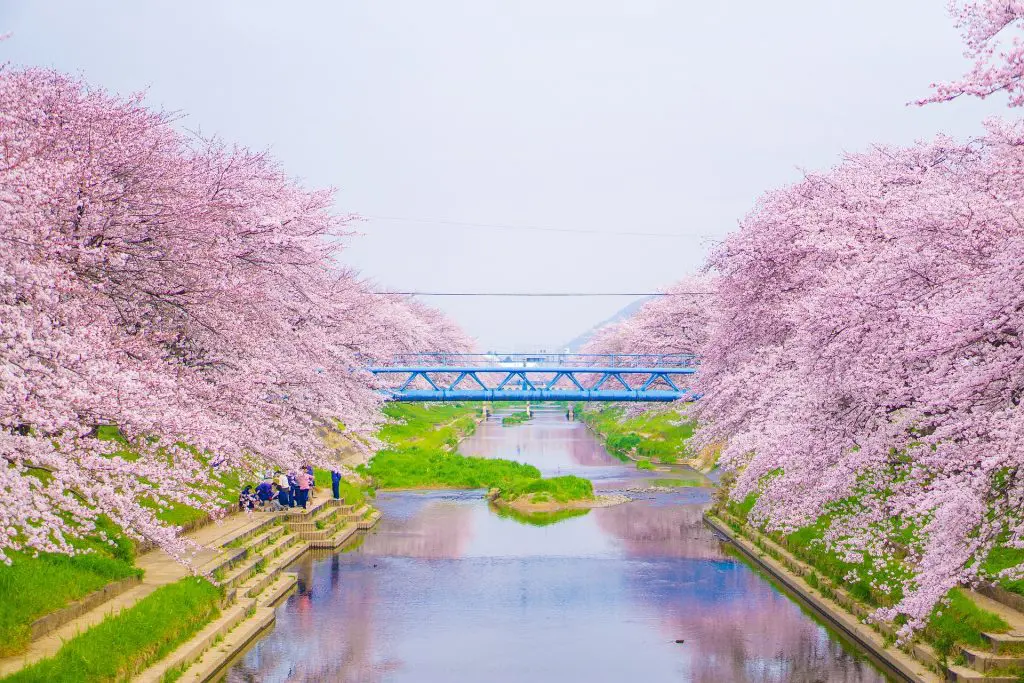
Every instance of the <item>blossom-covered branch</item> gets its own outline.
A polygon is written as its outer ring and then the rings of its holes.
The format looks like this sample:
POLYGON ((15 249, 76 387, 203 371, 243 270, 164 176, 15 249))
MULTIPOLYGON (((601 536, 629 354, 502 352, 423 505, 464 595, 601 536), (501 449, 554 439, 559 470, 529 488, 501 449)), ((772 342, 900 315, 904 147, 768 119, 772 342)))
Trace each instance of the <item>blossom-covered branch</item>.
POLYGON ((380 396, 372 376, 361 370, 367 359, 407 350, 464 350, 470 342, 440 314, 407 299, 376 294, 353 273, 339 269, 335 261, 345 239, 348 219, 331 213, 332 191, 306 191, 286 176, 267 155, 180 133, 168 115, 147 110, 138 98, 118 99, 59 73, 37 69, 0 71, 0 486, 8 503, 0 509, 0 550, 24 548, 70 552, 67 536, 91 531, 91 521, 100 510, 133 536, 152 539, 178 555, 183 550, 142 501, 181 502, 214 511, 218 503, 203 492, 211 469, 253 460, 289 468, 324 455, 316 426, 337 418, 354 434, 370 435, 379 418, 380 396), (117 425, 129 448, 95 437, 99 425, 117 425))

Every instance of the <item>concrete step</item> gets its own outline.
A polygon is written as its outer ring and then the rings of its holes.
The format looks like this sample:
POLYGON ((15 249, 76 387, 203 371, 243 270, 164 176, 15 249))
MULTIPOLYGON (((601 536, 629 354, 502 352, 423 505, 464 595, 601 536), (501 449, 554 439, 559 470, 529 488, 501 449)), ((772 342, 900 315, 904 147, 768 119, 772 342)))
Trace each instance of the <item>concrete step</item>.
POLYGON ((133 576, 108 584, 99 590, 89 594, 76 601, 70 603, 63 608, 40 617, 30 624, 31 634, 31 640, 36 640, 111 600, 120 595, 141 585, 142 577, 133 576))
POLYGON ((333 509, 328 508, 323 512, 298 521, 289 520, 287 524, 288 528, 295 532, 317 531, 331 525, 340 517, 344 517, 337 508, 333 509))
POLYGON ((273 552, 263 556, 264 568, 262 572, 255 572, 243 583, 238 586, 239 593, 248 597, 256 597, 269 585, 273 582, 279 573, 306 550, 305 544, 292 535, 281 541, 275 548, 273 552))
POLYGON ((361 530, 366 530, 372 528, 379 520, 382 514, 375 509, 371 514, 361 519, 357 523, 357 528, 361 530))
POLYGON ((240 545, 250 552, 258 551, 263 547, 274 542, 287 531, 286 526, 282 524, 275 524, 268 529, 257 535, 248 537, 240 545))
POLYGON ((983 632, 981 635, 986 641, 992 654, 999 655, 1011 656, 1018 653, 1024 652, 1024 637, 1017 633, 1012 632, 1008 633, 991 633, 983 632))
MULTIPOLYGON (((170 671, 188 666, 197 660, 220 639, 225 638, 231 630, 250 616, 250 611, 258 609, 254 600, 247 600, 234 605, 222 611, 221 615, 155 665, 144 671, 133 680, 137 683, 160 683, 170 671)), ((186 680, 183 676, 180 680, 186 680)))
POLYGON ((259 554, 252 554, 242 562, 233 567, 220 583, 228 593, 242 584, 257 572, 261 566, 265 566, 267 561, 259 554))
POLYGON ((293 590, 297 586, 298 578, 297 574, 289 572, 282 572, 277 575, 274 582, 265 589, 258 597, 258 604, 263 607, 273 607, 293 590))
MULTIPOLYGON (((223 640, 208 645, 190 664, 177 680, 182 683, 202 683, 217 680, 224 674, 223 670, 234 656, 261 633, 273 624, 275 617, 275 610, 268 607, 257 607, 254 612, 223 635, 223 640)), ((154 683, 160 679, 150 679, 154 683)))
POLYGON ((964 594, 969 598, 980 608, 998 615, 1011 626, 1009 631, 1004 633, 983 633, 982 635, 990 645, 991 652, 996 655, 1019 655, 1024 653, 1024 614, 1009 606, 989 596, 987 592, 983 594, 978 592, 964 590, 964 594))
POLYGON ((966 660, 966 665, 970 668, 983 673, 1002 672, 1012 669, 1017 670, 1024 670, 1024 655, 1001 655, 969 648, 961 648, 961 652, 966 660))
POLYGON ((303 539, 313 548, 326 548, 330 549, 337 548, 351 538, 357 531, 357 525, 349 523, 345 523, 331 530, 320 532, 313 538, 303 539))
POLYGON ((1015 675, 987 675, 969 668, 958 665, 954 665, 947 668, 946 673, 946 680, 955 683, 1018 683, 1021 679, 1015 675))
POLYGON ((207 533, 208 537, 201 540, 205 545, 223 547, 243 545, 246 540, 264 532, 272 526, 281 524, 281 513, 272 513, 260 511, 245 513, 248 517, 248 522, 213 536, 216 526, 209 529, 207 533))
POLYGON ((976 588, 976 593, 984 596, 999 603, 1012 610, 1017 614, 1024 615, 1024 595, 1022 595, 1008 591, 996 585, 981 585, 976 588))
POLYGON ((235 548, 225 548, 218 551, 215 557, 197 568, 197 573, 202 576, 210 577, 219 572, 225 573, 229 572, 232 567, 245 560, 249 554, 248 549, 244 547, 239 547, 235 548))

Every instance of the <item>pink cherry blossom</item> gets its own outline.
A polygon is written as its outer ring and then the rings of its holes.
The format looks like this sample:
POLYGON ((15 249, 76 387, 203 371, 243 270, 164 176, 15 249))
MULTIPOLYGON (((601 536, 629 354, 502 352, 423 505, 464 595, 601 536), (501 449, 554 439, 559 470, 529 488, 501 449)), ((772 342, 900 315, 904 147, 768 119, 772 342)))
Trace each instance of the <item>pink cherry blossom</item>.
POLYGON ((885 147, 847 156, 842 165, 766 195, 709 260, 718 278, 716 308, 698 379, 698 444, 724 443, 722 465, 738 473, 734 497, 759 492, 751 519, 783 531, 802 526, 829 512, 833 516, 827 541, 852 556, 882 558, 906 551, 905 599, 877 617, 909 616, 904 636, 921 626, 934 605, 953 586, 979 579, 979 561, 1003 533, 1011 545, 1024 546, 1022 451, 1024 378, 1024 214, 1024 124, 989 121, 986 135, 962 145, 943 136, 905 149, 885 147), (918 532, 908 548, 894 545, 898 529, 910 526, 918 532))
POLYGON ((339 418, 351 432, 370 440, 380 418, 378 385, 364 369, 369 360, 402 351, 467 350, 470 341, 439 313, 401 296, 375 294, 358 276, 337 266, 350 218, 331 213, 332 191, 307 191, 286 176, 267 155, 178 132, 169 114, 150 111, 137 98, 119 99, 51 70, 0 71, 0 456, 0 487, 7 503, 0 508, 0 560, 10 548, 71 552, 67 537, 90 532, 95 515, 102 511, 134 537, 152 540, 181 557, 186 549, 140 500, 182 502, 215 512, 218 502, 198 488, 209 481, 210 467, 274 465, 291 468, 308 459, 327 465, 317 427, 339 418), (135 455, 117 454, 118 443, 95 438, 96 425, 117 424, 135 455))
POLYGON ((961 79, 948 83, 933 83, 934 94, 915 103, 924 104, 951 100, 962 95, 968 95, 984 98, 1003 90, 1009 97, 1009 105, 1014 107, 1024 105, 1024 45, 1019 34, 1024 25, 1024 3, 1019 0, 977 0, 970 2, 951 0, 948 5, 965 44, 965 56, 973 61, 971 68, 961 79))

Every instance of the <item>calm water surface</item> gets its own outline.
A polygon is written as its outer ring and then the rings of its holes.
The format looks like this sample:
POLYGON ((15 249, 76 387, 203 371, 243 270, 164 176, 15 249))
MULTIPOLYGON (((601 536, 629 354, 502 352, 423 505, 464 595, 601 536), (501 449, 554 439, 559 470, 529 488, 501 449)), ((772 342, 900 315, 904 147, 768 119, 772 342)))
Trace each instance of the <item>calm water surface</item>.
POLYGON ((308 554, 291 568, 299 574, 299 590, 278 608, 276 626, 237 661, 227 674, 228 681, 588 682, 659 681, 885 681, 892 680, 747 565, 700 522, 707 490, 685 489, 671 493, 637 493, 651 478, 610 458, 582 424, 566 422, 563 412, 551 411, 522 426, 504 428, 493 418, 459 447, 464 454, 511 458, 534 464, 547 475, 571 473, 591 478, 600 491, 628 490, 637 500, 544 526, 533 526, 496 514, 478 492, 381 493, 376 502, 384 517, 357 547, 344 553, 308 554))

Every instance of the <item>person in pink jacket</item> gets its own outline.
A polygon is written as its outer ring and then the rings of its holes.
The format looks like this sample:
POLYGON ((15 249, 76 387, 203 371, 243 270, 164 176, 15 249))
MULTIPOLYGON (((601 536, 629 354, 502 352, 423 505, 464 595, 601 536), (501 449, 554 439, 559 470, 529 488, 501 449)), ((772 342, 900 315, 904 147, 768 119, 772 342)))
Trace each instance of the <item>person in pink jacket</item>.
POLYGON ((303 469, 298 472, 296 476, 298 484, 298 499, 297 504, 305 509, 307 506, 310 490, 312 484, 311 477, 305 469, 303 469))

